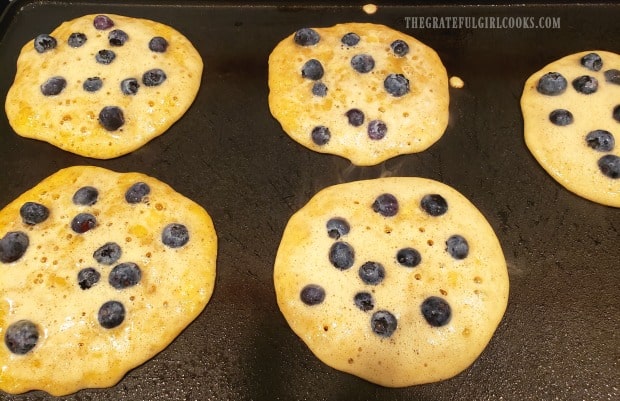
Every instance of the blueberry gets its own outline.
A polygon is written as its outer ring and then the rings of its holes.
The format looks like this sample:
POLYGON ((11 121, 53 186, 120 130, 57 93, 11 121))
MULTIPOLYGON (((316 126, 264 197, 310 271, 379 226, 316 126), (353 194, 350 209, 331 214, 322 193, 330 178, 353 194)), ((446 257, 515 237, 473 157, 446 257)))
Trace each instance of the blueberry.
POLYGON ((327 94, 328 87, 323 83, 321 82, 317 82, 313 84, 312 91, 313 95, 321 97, 325 97, 327 94))
POLYGON ((84 233, 96 227, 97 223, 96 218, 92 214, 86 213, 80 213, 74 217, 71 223, 71 227, 74 232, 79 233, 84 233))
POLYGON ((311 59, 305 63, 301 70, 301 74, 303 78, 307 78, 313 80, 318 80, 322 78, 324 74, 324 70, 320 62, 315 59, 311 59))
POLYGON ((341 43, 342 43, 347 46, 354 46, 358 44, 360 40, 360 36, 355 33, 351 32, 346 34, 341 38, 341 43))
POLYGON ((111 63, 115 58, 116 57, 115 53, 111 50, 103 49, 105 50, 100 50, 95 56, 97 62, 101 64, 107 65, 111 63))
POLYGON ((5 343, 10 352, 14 354, 23 355, 32 350, 37 344, 39 336, 39 331, 36 325, 30 321, 26 320, 19 320, 8 327, 5 334, 5 343))
POLYGON ((349 124, 356 127, 361 126, 364 122, 365 117, 363 112, 360 110, 355 108, 347 111, 345 114, 347 116, 349 124))
POLYGON ((612 114, 613 119, 614 119, 619 122, 620 122, 620 105, 618 105, 614 107, 612 114))
POLYGON ((423 210, 428 214, 435 217, 442 215, 446 213, 448 209, 448 205, 446 200, 442 196, 438 194, 428 194, 423 197, 420 204, 423 210))
POLYGON ((340 270, 344 270, 348 269, 352 266, 354 262, 355 254, 354 249, 348 243, 344 242, 335 242, 331 247, 329 253, 329 259, 333 266, 340 270))
POLYGON ((107 242, 93 253, 93 257, 98 263, 106 265, 111 265, 120 259, 122 252, 121 247, 117 243, 113 242, 107 242))
POLYGON ((376 198, 371 207, 376 212, 386 217, 390 217, 396 215, 399 209, 398 201, 394 195, 386 193, 381 195, 376 198))
POLYGON ((382 337, 389 337, 393 334, 397 327, 397 320, 395 316, 388 311, 382 310, 376 312, 372 315, 371 322, 371 328, 374 333, 382 337))
POLYGON ((603 62, 601 58, 598 54, 594 53, 589 53, 582 57, 580 61, 581 61, 581 65, 582 65, 590 70, 594 71, 598 71, 602 68, 603 64, 603 62))
POLYGON ((125 309, 122 303, 115 301, 108 301, 101 306, 98 313, 98 318, 99 324, 103 327, 107 329, 111 329, 116 327, 120 325, 124 320, 125 316, 125 309))
POLYGON ((167 77, 164 71, 156 68, 157 69, 152 69, 144 73, 142 77, 142 83, 147 86, 151 87, 161 85, 165 81, 167 77))
POLYGON ((580 93, 585 94, 591 94, 597 91, 598 87, 598 80, 591 76, 584 75, 577 78, 572 82, 574 89, 580 93))
POLYGON ((294 38, 295 43, 301 46, 311 46, 316 44, 319 42, 320 38, 319 34, 311 28, 302 28, 295 33, 294 38))
POLYGON ((93 23, 94 27, 98 30, 105 30, 110 28, 114 26, 114 23, 108 16, 104 15, 97 15, 94 19, 93 23))
POLYGON ((328 143, 331 137, 331 134, 330 129, 324 126, 317 126, 312 130, 311 135, 313 142, 317 145, 322 146, 328 143))
POLYGON ((384 81, 384 87, 386 91, 390 94, 395 97, 400 97, 404 95, 409 92, 409 80, 401 74, 389 74, 384 81))
POLYGON ((128 39, 128 37, 127 33, 119 29, 116 29, 109 32, 108 37, 109 44, 112 46, 117 46, 115 47, 123 46, 128 39))
POLYGON ((403 248, 398 251, 396 257, 399 264, 406 267, 414 267, 418 266, 421 262, 421 255, 416 249, 412 248, 403 248))
POLYGON ((606 81, 617 85, 620 85, 620 70, 616 69, 611 69, 604 72, 604 76, 606 81))
POLYGON ((77 277, 79 286, 83 290, 89 289, 99 282, 101 274, 95 269, 91 267, 89 267, 80 270, 77 277))
POLYGON ((165 227, 162 233, 162 242, 167 246, 174 248, 178 248, 183 246, 190 240, 189 232, 185 225, 177 223, 172 223, 165 227))
POLYGON ((381 263, 369 261, 364 263, 359 269, 358 273, 361 280, 366 284, 373 285, 377 285, 382 282, 385 277, 385 269, 381 263))
POLYGON ((369 138, 375 140, 380 140, 384 138, 387 132, 387 128, 386 124, 382 121, 378 120, 370 121, 368 126, 367 131, 369 138))
POLYGON ((139 203, 143 201, 144 197, 146 197, 150 192, 150 188, 147 183, 141 182, 137 182, 132 185, 125 193, 125 199, 128 203, 133 204, 139 203))
POLYGON ((130 262, 126 262, 118 265, 113 268, 108 277, 108 281, 111 286, 116 289, 122 289, 130 287, 136 285, 140 282, 141 276, 141 271, 137 264, 130 262))
POLYGON ((64 78, 59 76, 54 77, 50 78, 44 83, 40 87, 41 92, 46 96, 52 96, 57 95, 63 91, 66 87, 67 83, 64 78))
POLYGON ((613 179, 617 179, 620 178, 620 157, 613 155, 609 154, 602 157, 598 160, 598 165, 601 172, 606 176, 613 179))
POLYGON ((549 72, 542 76, 539 80, 537 86, 537 91, 544 95, 554 96, 559 95, 565 91, 567 87, 567 81, 560 73, 554 72, 549 72))
POLYGON ((26 251, 29 245, 29 239, 26 233, 19 231, 9 232, 0 240, 0 262, 5 263, 11 263, 20 259, 26 251))
POLYGON ((348 234, 350 230, 350 225, 346 220, 342 218, 337 217, 329 219, 326 225, 328 236, 333 239, 339 239, 340 237, 348 234))
POLYGON ((409 47, 407 43, 401 40, 394 40, 396 41, 392 42, 390 46, 392 50, 397 56, 402 57, 409 53, 409 47))
POLYGON ((469 248, 468 243, 466 239, 460 235, 451 235, 446 242, 446 250, 454 259, 461 260, 468 256, 469 248))
POLYGON ((99 193, 97 189, 91 186, 84 186, 77 190, 74 194, 72 198, 72 202, 77 205, 88 206, 92 206, 97 202, 99 193))
POLYGON ((68 39, 68 44, 70 47, 77 48, 81 47, 87 40, 87 36, 83 33, 75 32, 70 35, 68 39))
POLYGON ((153 37, 149 42, 148 46, 151 51, 161 53, 165 52, 167 49, 169 44, 165 38, 157 36, 158 37, 153 37))
POLYGON ((359 54, 352 57, 350 62, 353 69, 361 73, 367 73, 371 71, 375 66, 375 62, 372 56, 365 54, 359 54))
POLYGON ((426 320, 431 326, 436 327, 444 326, 449 323, 451 316, 451 307, 443 298, 432 296, 425 299, 421 305, 421 310, 422 314, 426 320))
POLYGON ((57 42, 55 38, 47 34, 39 34, 34 40, 34 46, 35 50, 39 53, 43 53, 49 50, 56 48, 57 42))
POLYGON ((122 80, 120 85, 122 93, 126 95, 135 95, 138 91, 138 89, 140 86, 136 78, 127 78, 123 80, 122 80))
POLYGON ((20 209, 20 214, 24 223, 28 225, 34 225, 42 222, 46 220, 49 216, 49 209, 43 205, 38 203, 32 202, 25 202, 20 209))
POLYGON ((95 92, 99 90, 103 85, 103 81, 98 77, 89 77, 84 81, 83 85, 83 89, 88 92, 95 92))
POLYGON ((100 112, 98 121, 102 127, 109 131, 114 131, 118 129, 125 123, 123 111, 119 107, 113 106, 105 106, 100 112))
POLYGON ((372 310, 374 307, 374 300, 371 294, 367 292, 358 292, 354 297, 354 302, 357 307, 364 312, 372 310))
POLYGON ((319 304, 323 302, 325 298, 325 290, 321 286, 313 284, 309 284, 302 289, 300 293, 300 297, 303 303, 307 305, 311 306, 319 304))
POLYGON ((615 144, 615 140, 613 135, 608 131, 599 129, 589 132, 586 136, 586 141, 587 145, 593 149, 598 151, 605 152, 613 150, 615 144))
POLYGON ((573 123, 573 116, 571 112, 567 110, 563 109, 557 109, 552 111, 549 116, 549 120, 554 124, 560 126, 564 126, 569 125, 573 123))

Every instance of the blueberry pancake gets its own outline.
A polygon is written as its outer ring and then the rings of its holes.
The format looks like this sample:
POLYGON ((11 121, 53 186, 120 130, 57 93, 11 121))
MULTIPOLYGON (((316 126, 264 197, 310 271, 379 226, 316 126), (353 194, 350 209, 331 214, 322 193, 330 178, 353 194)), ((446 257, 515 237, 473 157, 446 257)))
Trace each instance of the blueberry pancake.
POLYGON ((395 177, 346 183, 326 188, 317 194, 290 219, 284 231, 275 262, 274 279, 278 306, 292 329, 318 358, 331 367, 387 387, 402 387, 447 379, 466 369, 483 351, 498 326, 507 305, 509 286, 506 263, 496 235, 482 214, 462 195, 450 187, 432 180, 412 177, 395 177))
POLYGON ((40 34, 23 47, 18 57, 15 80, 7 95, 5 107, 10 124, 18 135, 48 142, 62 149, 84 156, 102 159, 114 158, 133 151, 164 132, 185 113, 195 99, 200 86, 203 64, 199 54, 186 37, 171 27, 149 20, 108 14, 104 15, 88 15, 63 23, 49 34, 40 34))
POLYGON ((312 150, 341 156, 360 166, 375 165, 398 155, 419 152, 428 148, 442 136, 447 126, 449 105, 448 78, 445 68, 435 51, 414 38, 382 25, 363 23, 346 23, 327 28, 302 28, 279 43, 269 56, 269 106, 272 114, 280 123, 284 131, 294 140, 312 150))
POLYGON ((620 54, 597 50, 569 55, 551 63, 529 77, 525 84, 521 100, 524 123, 524 136, 527 146, 535 158, 550 175, 568 190, 582 197, 604 205, 620 207, 620 144, 615 142, 620 140, 620 54))
POLYGON ((78 166, 60 170, 20 196, 0 211, 0 335, 0 390, 10 393, 43 390, 58 397, 85 388, 99 388, 114 385, 131 369, 141 364, 165 348, 203 310, 210 298, 214 287, 217 240, 211 218, 203 208, 154 178, 138 173, 117 173, 103 168, 78 166))

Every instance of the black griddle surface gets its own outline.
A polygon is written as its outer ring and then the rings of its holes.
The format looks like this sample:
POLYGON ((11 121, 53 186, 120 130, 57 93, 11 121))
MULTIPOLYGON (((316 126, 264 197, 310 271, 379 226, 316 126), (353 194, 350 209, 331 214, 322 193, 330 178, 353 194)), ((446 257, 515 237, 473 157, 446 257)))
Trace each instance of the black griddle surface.
MULTIPOLYGON (((60 168, 76 165, 95 165, 118 171, 138 171, 158 178, 205 207, 213 218, 219 237, 218 273, 214 295, 203 313, 164 351, 126 375, 120 383, 112 388, 83 390, 64 399, 113 401, 234 400, 613 400, 620 398, 619 356, 620 210, 596 204, 569 193, 544 172, 524 146, 519 100, 526 77, 553 60, 578 51, 599 49, 619 52, 619 5, 418 5, 404 4, 380 5, 377 14, 365 15, 360 5, 261 3, 238 4, 202 1, 151 2, 141 1, 17 1, 5 12, 0 23, 0 90, 2 105, 14 77, 16 60, 22 45, 40 33, 49 33, 62 22, 88 13, 112 13, 152 19, 175 27, 190 39, 203 57, 205 68, 200 93, 189 111, 166 133, 131 154, 105 162, 70 154, 43 142, 21 138, 12 131, 4 113, 0 113, 0 208, 60 168), (320 189, 338 183, 390 175, 428 177, 451 185, 471 200, 490 221, 503 247, 510 272, 511 292, 506 315, 484 353, 469 369, 449 381, 401 389, 386 389, 323 365, 291 331, 277 308, 271 270, 280 238, 289 217, 320 189), (374 167, 355 168, 344 159, 307 150, 289 139, 268 111, 267 58, 277 42, 301 27, 329 26, 350 21, 382 23, 419 39, 437 51, 450 74, 464 79, 464 89, 451 89, 450 124, 443 138, 424 153, 398 157, 374 167), (426 29, 407 27, 407 17, 423 16, 559 17, 562 25, 557 29, 426 29)), ((1 400, 52 400, 42 391, 13 396, 0 393, 1 400)))

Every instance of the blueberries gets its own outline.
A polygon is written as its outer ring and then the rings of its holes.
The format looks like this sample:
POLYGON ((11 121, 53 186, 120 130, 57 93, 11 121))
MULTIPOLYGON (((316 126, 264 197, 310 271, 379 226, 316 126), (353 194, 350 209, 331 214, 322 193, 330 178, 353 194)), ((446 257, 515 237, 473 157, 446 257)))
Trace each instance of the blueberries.
POLYGON ((149 42, 148 47, 151 51, 161 53, 165 52, 167 49, 169 44, 165 38, 157 36, 158 37, 153 37, 149 42))
POLYGON ((554 96, 559 95, 565 91, 567 87, 567 81, 560 73, 554 72, 549 72, 542 76, 539 80, 537 86, 537 91, 544 95, 554 96))
POLYGON ((350 230, 350 225, 346 220, 342 218, 336 217, 337 218, 332 218, 328 221, 326 225, 328 236, 333 239, 339 239, 340 237, 348 234, 350 230))
POLYGON ((50 78, 44 83, 40 87, 41 92, 46 96, 52 96, 57 95, 62 92, 65 88, 67 84, 66 80, 63 77, 57 76, 50 78))
POLYGON ((99 90, 103 85, 103 81, 98 77, 89 77, 84 81, 83 85, 83 89, 88 92, 95 92, 99 90))
POLYGON ((328 87, 323 83, 321 82, 317 82, 313 84, 312 91, 313 95, 321 97, 325 97, 327 94, 328 87))
POLYGON ((420 204, 423 210, 428 214, 435 217, 442 215, 446 213, 448 209, 448 205, 446 200, 442 196, 438 194, 428 194, 423 197, 420 204))
POLYGON ((580 61, 582 65, 590 70, 594 71, 598 71, 602 68, 603 64, 603 62, 601 58, 598 54, 594 53, 589 53, 582 57, 580 61))
POLYGON ((596 78, 589 76, 585 75, 577 78, 572 82, 574 89, 580 93, 585 94, 591 94, 597 91, 598 87, 598 81, 596 78))
POLYGON ((74 217, 71 223, 71 227, 74 232, 79 233, 84 233, 96 227, 97 223, 96 218, 92 214, 86 213, 81 213, 74 217))
POLYGON ((329 259, 333 266, 340 270, 344 270, 348 269, 352 266, 354 262, 355 254, 354 249, 348 243, 344 242, 335 242, 331 247, 329 253, 329 259))
POLYGON ((93 253, 93 257, 98 263, 106 265, 111 265, 117 261, 121 256, 122 252, 121 248, 117 243, 113 242, 107 242, 93 253))
POLYGON ((117 46, 115 47, 123 46, 128 39, 128 37, 127 33, 119 29, 116 29, 109 32, 108 37, 109 44, 112 46, 117 46))
POLYGON ((311 46, 317 44, 320 40, 320 36, 316 31, 311 28, 302 28, 295 33, 294 38, 295 43, 301 46, 311 46))
POLYGON ((364 122, 364 113, 360 110, 355 108, 347 111, 345 114, 347 116, 349 124, 356 127, 361 126, 364 122))
POLYGON ((4 340, 7 347, 12 354, 23 355, 29 352, 36 346, 39 336, 39 332, 37 326, 29 320, 19 320, 8 327, 6 331, 4 340))
POLYGON ((156 68, 157 69, 152 69, 144 73, 142 77, 142 83, 147 86, 152 87, 161 85, 165 81, 167 77, 164 71, 156 68))
POLYGON ((317 145, 322 146, 328 143, 331 137, 331 134, 330 129, 324 126, 317 126, 312 130, 311 135, 313 142, 317 145))
POLYGON ((122 93, 126 95, 135 95, 138 91, 138 89, 140 86, 136 78, 128 78, 123 80, 122 80, 120 85, 122 93))
POLYGON ((401 74, 389 74, 384 81, 384 87, 386 91, 390 94, 395 97, 400 97, 404 95, 409 92, 409 80, 401 74))
POLYGON ((598 165, 601 172, 606 176, 613 179, 617 179, 620 178, 620 157, 610 154, 602 157, 598 160, 598 165))
POLYGON ((74 194, 72 198, 72 202, 77 205, 88 206, 92 206, 97 202, 99 193, 97 189, 91 186, 84 186, 77 190, 74 194))
POLYGON ((39 34, 34 40, 34 46, 35 50, 39 53, 43 53, 53 49, 57 47, 57 42, 55 38, 47 34, 39 34))
POLYGON ((25 202, 20 209, 20 214, 24 223, 28 225, 34 225, 42 222, 46 220, 49 216, 49 209, 43 205, 38 203, 32 202, 25 202))
POLYGON ((184 246, 188 242, 190 237, 189 232, 185 225, 177 223, 172 223, 165 227, 162 233, 162 242, 166 245, 172 248, 178 248, 184 246))
POLYGON ((120 325, 124 320, 125 316, 125 309, 122 303, 115 301, 108 301, 101 306, 98 313, 98 318, 99 324, 103 327, 107 329, 111 329, 116 327, 120 325))
POLYGON ((116 56, 114 52, 110 50, 104 49, 105 50, 100 50, 95 56, 97 62, 101 64, 107 65, 111 63, 115 58, 116 56))
POLYGON ((26 251, 29 245, 29 239, 26 233, 19 231, 15 231, 13 232, 8 232, 5 236, 0 239, 0 262, 5 263, 11 263, 20 259, 26 251))
POLYGON ((620 85, 620 70, 615 69, 611 69, 604 72, 604 76, 606 81, 617 85, 620 85))
POLYGON ((354 302, 357 307, 364 312, 372 310, 374 307, 374 300, 371 294, 367 292, 358 292, 354 297, 354 302))
POLYGON ((431 326, 436 327, 444 326, 449 323, 451 316, 451 307, 443 298, 432 296, 425 299, 421 305, 421 310, 422 314, 426 320, 431 326))
POLYGON ((355 33, 351 32, 346 34, 341 38, 341 43, 349 47, 354 46, 358 44, 360 40, 360 36, 355 33))
POLYGON ((76 32, 70 35, 67 42, 70 47, 77 48, 81 47, 87 41, 87 37, 84 33, 80 33, 76 32))
POLYGON ((393 334, 397 327, 397 320, 395 316, 388 311, 382 310, 376 312, 372 315, 371 322, 371 328, 374 333, 382 337, 389 337, 393 334))
POLYGON ((589 132, 586 136, 586 142, 588 146, 595 150, 603 152, 611 151, 615 145, 615 140, 613 135, 608 131, 599 129, 589 132))
POLYGON ((79 286, 83 290, 89 289, 99 282, 101 274, 95 269, 91 267, 80 270, 77 277, 79 286))
POLYGON ((620 105, 618 105, 614 107, 612 114, 613 119, 614 119, 619 122, 620 122, 620 105))
POLYGON ((307 78, 313 80, 318 80, 322 78, 324 74, 324 70, 320 62, 315 59, 311 59, 305 63, 301 70, 301 74, 303 78, 307 78))
POLYGON ((100 125, 105 129, 109 131, 114 131, 118 129, 123 126, 125 121, 123 112, 119 107, 113 106, 105 106, 100 112, 98 120, 100 125))
POLYGON ((361 280, 366 284, 373 285, 377 285, 382 282, 385 277, 385 269, 381 263, 369 261, 364 263, 359 269, 358 273, 361 280))
POLYGON ((451 235, 446 242, 446 250, 454 259, 461 260, 468 256, 469 248, 468 243, 465 238, 460 235, 451 235))
POLYGON ((325 298, 325 290, 321 286, 313 284, 309 284, 302 289, 300 293, 300 298, 304 304, 311 306, 319 304, 323 302, 325 298))
POLYGON ((386 193, 381 195, 376 198, 371 207, 376 212, 380 214, 385 217, 389 217, 393 216, 397 214, 399 209, 398 201, 394 195, 386 193))
POLYGON ((130 287, 136 285, 140 282, 141 276, 141 271, 137 264, 130 262, 126 262, 118 265, 113 268, 109 275, 108 280, 109 284, 116 289, 122 289, 130 287))
POLYGON ((125 193, 125 199, 128 203, 133 204, 139 203, 143 201, 146 196, 150 193, 150 188, 147 183, 141 182, 137 182, 132 185, 125 193))
POLYGON ((382 121, 378 120, 374 120, 369 123, 367 130, 368 135, 371 139, 375 140, 379 140, 384 138, 387 132, 387 128, 386 124, 382 121))
POLYGON ((406 267, 415 267, 419 265, 421 261, 421 255, 416 249, 412 248, 402 248, 397 253, 396 258, 399 264, 406 267))
POLYGON ((549 114, 549 119, 554 125, 563 126, 569 125, 573 123, 573 116, 571 112, 567 110, 563 109, 556 109, 549 114))
POLYGON ((392 42, 390 46, 392 50, 397 56, 402 57, 409 53, 409 47, 407 43, 401 40, 394 40, 396 41, 392 42))
POLYGON ((110 28, 114 26, 114 22, 108 17, 105 15, 97 15, 94 19, 93 23, 94 27, 98 30, 105 30, 110 28))
POLYGON ((352 57, 350 62, 353 69, 361 73, 367 73, 371 71, 375 66, 375 62, 372 56, 365 54, 360 54, 352 57))

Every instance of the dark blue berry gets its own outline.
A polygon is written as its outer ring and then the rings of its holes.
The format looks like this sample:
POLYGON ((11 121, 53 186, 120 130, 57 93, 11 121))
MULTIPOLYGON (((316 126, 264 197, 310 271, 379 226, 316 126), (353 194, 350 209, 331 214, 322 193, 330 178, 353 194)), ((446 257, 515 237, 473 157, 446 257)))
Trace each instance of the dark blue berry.
POLYGON ((331 247, 329 253, 329 259, 332 265, 340 270, 344 270, 348 269, 353 265, 355 257, 355 252, 351 245, 345 242, 335 242, 331 247))
POLYGON ((360 54, 352 57, 351 62, 350 62, 353 69, 361 73, 367 73, 371 71, 375 66, 375 62, 372 56, 365 54, 360 54))
POLYGON ((612 116, 616 121, 620 122, 620 105, 616 105, 612 112, 612 116))
POLYGON ((125 193, 125 199, 128 203, 133 204, 139 203, 143 201, 144 197, 146 197, 150 192, 150 188, 147 183, 142 182, 138 182, 133 184, 125 193))
POLYGON ((115 301, 108 301, 101 306, 98 313, 98 318, 99 324, 103 327, 107 329, 111 329, 116 327, 120 325, 124 320, 125 316, 125 309, 122 303, 115 301))
POLYGON ((319 304, 323 302, 325 298, 325 290, 321 286, 313 284, 309 284, 302 289, 300 293, 300 298, 304 304, 311 306, 319 304))
POLYGON ((320 62, 315 59, 311 59, 306 62, 302 68, 301 72, 302 78, 307 78, 313 80, 318 80, 322 78, 324 74, 324 70, 320 62))
POLYGON ((446 213, 448 209, 448 205, 446 200, 442 196, 438 194, 428 194, 423 197, 420 204, 422 209, 428 214, 432 216, 438 216, 442 215, 446 213))
POLYGON ((620 85, 620 70, 616 69, 611 69, 604 72, 604 76, 606 81, 617 85, 620 85))
POLYGON ((142 77, 142 83, 147 86, 151 87, 161 85, 165 81, 167 77, 164 71, 160 69, 156 68, 157 69, 152 69, 144 73, 142 77))
POLYGON ((438 327, 443 326, 449 323, 451 316, 451 307, 443 298, 432 296, 425 299, 421 305, 421 313, 429 324, 434 327, 438 327))
POLYGON ((409 92, 409 80, 401 74, 389 74, 384 81, 384 87, 386 91, 390 94, 395 97, 400 97, 404 95, 409 92))
POLYGON ((122 289, 130 287, 136 285, 140 282, 141 276, 141 271, 137 264, 130 262, 126 262, 118 265, 113 268, 108 278, 108 281, 111 286, 116 289, 122 289))
POLYGON ((177 223, 173 223, 166 226, 163 231, 161 241, 167 246, 174 248, 178 248, 183 246, 190 240, 189 232, 185 225, 177 223))
POLYGON ((76 32, 71 34, 68 39, 68 44, 70 47, 77 48, 81 47, 87 41, 87 37, 84 33, 80 33, 76 32))
POLYGON ((114 24, 114 23, 108 16, 104 15, 97 15, 94 19, 93 23, 94 27, 98 30, 105 30, 110 28, 115 25, 114 24))
POLYGON ((586 136, 586 142, 588 146, 598 151, 605 152, 613 150, 615 144, 615 140, 613 135, 608 131, 599 129, 589 132, 586 136))
POLYGON ((339 239, 340 237, 348 234, 350 230, 350 225, 345 219, 336 217, 338 218, 332 218, 328 221, 326 225, 327 231, 329 237, 335 239, 339 239))
POLYGON ((558 95, 562 93, 566 90, 567 86, 567 81, 560 73, 554 72, 549 72, 542 76, 539 80, 537 86, 537 91, 544 95, 554 96, 558 95))
POLYGON ((83 85, 83 89, 88 92, 95 92, 99 90, 103 85, 103 81, 98 77, 89 77, 84 81, 83 85))
POLYGON ((107 65, 111 63, 115 58, 116 56, 114 52, 110 50, 104 49, 105 50, 100 50, 95 56, 97 62, 101 64, 107 65))
POLYGON ((407 43, 401 40, 394 40, 396 41, 392 42, 390 46, 392 50, 397 56, 402 57, 409 53, 409 47, 407 43))
POLYGON ((421 262, 421 255, 416 249, 412 248, 403 248, 398 251, 396 257, 399 264, 406 267, 414 267, 418 266, 421 262))
POLYGON ((555 125, 560 126, 564 126, 569 125, 573 123, 573 116, 571 112, 567 110, 563 109, 557 109, 552 111, 549 116, 549 120, 555 125))
POLYGON ((57 46, 57 42, 55 38, 47 34, 39 34, 34 40, 34 46, 35 50, 39 53, 43 53, 49 50, 53 49, 57 46))
POLYGON ((364 122, 365 117, 363 112, 360 110, 355 108, 347 111, 345 114, 347 116, 349 124, 356 127, 361 126, 364 122))
POLYGON ((312 91, 313 95, 321 97, 325 97, 327 94, 328 87, 323 83, 321 82, 317 82, 313 84, 312 91))
POLYGON ((64 78, 59 76, 54 77, 50 78, 44 83, 40 87, 41 92, 46 96, 52 96, 57 95, 63 91, 66 87, 67 83, 64 78))
POLYGON ((123 112, 119 107, 113 106, 105 106, 100 112, 98 121, 101 126, 105 129, 109 131, 114 131, 118 129, 123 126, 125 121, 123 112))
POLYGON ((378 120, 374 120, 369 122, 367 130, 368 135, 371 139, 375 140, 379 140, 384 138, 387 132, 387 128, 386 124, 382 121, 378 120))
POLYGON ((77 190, 74 194, 72 198, 72 202, 77 205, 88 206, 92 206, 97 202, 99 193, 97 189, 91 186, 84 186, 77 190))
POLYGON ((341 41, 344 45, 349 46, 354 46, 358 44, 360 40, 360 36, 355 33, 351 32, 346 34, 341 38, 341 41))
POLYGON ((371 294, 367 292, 358 292, 354 297, 354 302, 357 307, 364 312, 372 310, 374 307, 374 300, 371 294))
POLYGON ((381 263, 369 261, 364 263, 359 269, 358 273, 361 280, 366 284, 373 285, 377 285, 382 282, 385 277, 385 269, 381 263))
POLYGON ((117 243, 113 242, 107 242, 93 253, 93 257, 98 263, 106 265, 111 265, 120 259, 122 252, 121 247, 117 243))
POLYGON ((159 37, 153 37, 149 42, 148 46, 151 51, 155 52, 162 53, 166 51, 169 45, 166 39, 158 36, 159 37))
POLYGON ((90 267, 79 270, 77 278, 79 286, 83 290, 89 289, 99 282, 101 274, 95 269, 90 267))
POLYGON ((382 337, 389 337, 393 334, 397 327, 397 320, 395 316, 388 311, 382 310, 376 312, 372 315, 371 322, 371 328, 374 333, 382 337))
POLYGON ((601 172, 606 176, 613 179, 617 179, 620 178, 620 157, 613 155, 609 154, 602 157, 598 160, 598 165, 601 172))
POLYGON ((28 225, 34 225, 42 222, 46 220, 49 216, 49 209, 43 205, 38 203, 32 202, 25 202, 20 209, 20 214, 24 223, 28 225))
POLYGON ((598 87, 598 80, 591 76, 584 75, 577 78, 572 82, 574 89, 580 93, 585 94, 591 94, 597 91, 598 87))
POLYGON ((591 53, 587 54, 581 58, 581 65, 582 65, 590 70, 594 71, 598 71, 602 68, 603 64, 603 62, 601 58, 598 54, 594 53, 591 53))
POLYGON ((322 146, 328 143, 331 137, 331 134, 330 129, 324 126, 318 126, 313 129, 311 133, 311 137, 313 141, 316 145, 322 146))
POLYGON ((140 86, 136 78, 128 78, 123 80, 122 80, 120 85, 122 93, 126 95, 134 95, 137 93, 140 86))
POLYGON ((5 263, 11 263, 20 259, 26 251, 29 245, 29 239, 26 233, 19 231, 14 232, 8 232, 0 241, 0 262, 5 263))
POLYGON ((119 29, 115 29, 115 30, 110 31, 108 35, 108 40, 111 46, 117 46, 115 47, 123 46, 128 39, 128 37, 127 33, 119 29))
POLYGON ((7 347, 12 354, 23 355, 29 352, 36 346, 39 336, 39 332, 37 326, 29 320, 19 320, 8 327, 6 331, 4 340, 7 347))
POLYGON ((446 242, 446 251, 454 258, 458 260, 462 260, 468 256, 469 248, 468 243, 465 238, 460 235, 451 235, 446 242))
POLYGON ((301 46, 311 46, 316 44, 319 42, 320 38, 319 34, 311 28, 302 28, 295 33, 294 38, 295 43, 301 46))
POLYGON ((71 223, 71 227, 74 232, 79 233, 84 233, 96 227, 97 223, 96 218, 92 214, 86 213, 81 213, 74 217, 71 223))
POLYGON ((386 217, 390 217, 396 215, 399 209, 398 201, 394 195, 386 193, 381 195, 376 198, 371 207, 376 212, 386 217))

